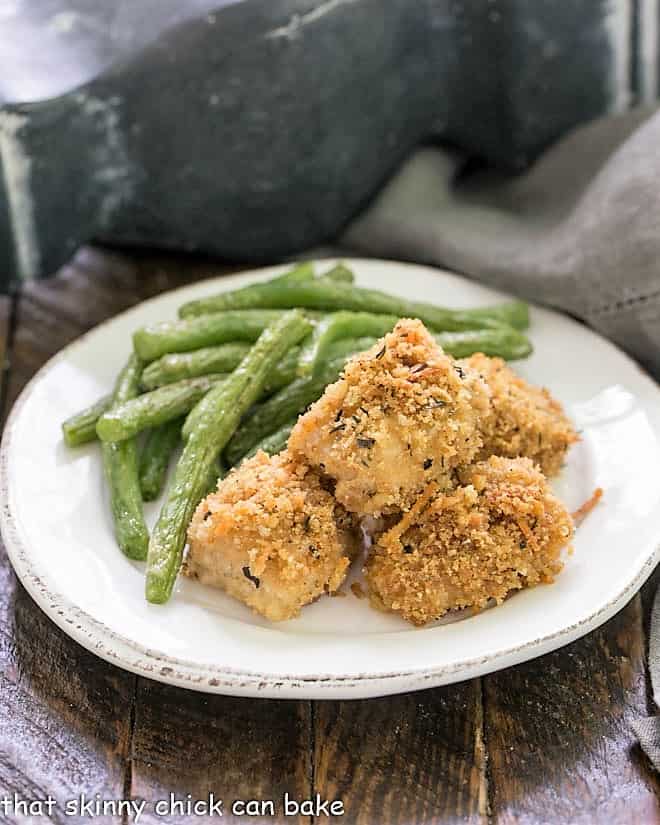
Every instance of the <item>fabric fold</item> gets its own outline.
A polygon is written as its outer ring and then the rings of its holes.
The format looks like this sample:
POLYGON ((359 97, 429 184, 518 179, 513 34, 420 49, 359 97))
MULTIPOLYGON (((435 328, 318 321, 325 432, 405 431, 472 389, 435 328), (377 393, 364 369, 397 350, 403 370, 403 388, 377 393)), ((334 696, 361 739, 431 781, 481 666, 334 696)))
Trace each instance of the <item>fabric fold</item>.
POLYGON ((401 168, 367 209, 347 229, 339 243, 348 248, 379 257, 399 258, 447 267, 485 283, 573 314, 612 340, 660 377, 660 186, 660 112, 640 108, 623 116, 605 118, 575 131, 554 146, 526 174, 513 178, 489 172, 461 175, 463 157, 436 147, 422 147, 401 168))

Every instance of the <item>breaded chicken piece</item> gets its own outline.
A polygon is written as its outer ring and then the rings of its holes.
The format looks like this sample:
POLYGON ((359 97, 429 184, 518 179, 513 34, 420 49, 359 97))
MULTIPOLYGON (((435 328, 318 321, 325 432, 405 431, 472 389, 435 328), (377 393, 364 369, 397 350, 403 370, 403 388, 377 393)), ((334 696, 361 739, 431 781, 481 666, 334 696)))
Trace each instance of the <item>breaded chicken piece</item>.
POLYGON ((366 352, 350 360, 339 380, 326 388, 322 397, 299 419, 290 436, 289 448, 336 481, 335 496, 351 513, 375 516, 409 507, 430 480, 446 487, 454 469, 471 461, 483 446, 478 421, 489 414, 489 393, 485 384, 470 368, 459 365, 445 354, 419 320, 401 320, 389 334, 366 352))
POLYGON ((493 456, 488 460, 474 465, 460 472, 462 485, 449 492, 438 492, 433 483, 395 527, 380 537, 365 567, 372 603, 378 608, 399 613, 412 624, 421 625, 438 618, 448 611, 467 607, 481 609, 492 599, 500 604, 511 591, 551 581, 562 568, 560 553, 575 531, 571 517, 561 502, 553 494, 540 470, 527 458, 510 459, 493 456))
POLYGON ((322 486, 320 476, 307 465, 296 460, 287 452, 271 457, 260 451, 221 481, 216 492, 211 494, 198 507, 188 530, 189 550, 184 571, 201 582, 224 590, 270 620, 279 621, 297 616, 301 608, 322 594, 336 591, 344 580, 353 554, 358 546, 358 538, 351 519, 322 486))
POLYGON ((500 358, 492 358, 478 353, 458 362, 463 366, 477 371, 489 386, 491 393, 492 415, 484 418, 482 422, 483 446, 479 458, 484 459, 491 455, 510 457, 524 456, 530 458, 538 464, 547 476, 553 476, 561 470, 568 448, 579 439, 572 424, 565 414, 560 403, 551 396, 547 389, 533 386, 520 377, 500 358))

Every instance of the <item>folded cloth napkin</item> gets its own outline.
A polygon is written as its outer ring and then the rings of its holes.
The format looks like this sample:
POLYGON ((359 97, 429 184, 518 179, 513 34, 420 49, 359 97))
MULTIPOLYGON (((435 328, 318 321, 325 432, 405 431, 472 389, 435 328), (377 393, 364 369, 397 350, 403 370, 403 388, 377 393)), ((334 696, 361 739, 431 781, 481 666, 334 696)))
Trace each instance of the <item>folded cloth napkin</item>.
MULTIPOLYGON (((660 588, 656 593, 652 610, 649 644, 648 660, 654 701, 656 705, 660 707, 660 588)), ((635 720, 632 726, 639 740, 641 746, 657 770, 660 771, 660 715, 635 720)))
POLYGON ((437 264, 463 273, 478 280, 572 314, 615 342, 660 377, 660 112, 638 109, 625 115, 598 120, 572 133, 549 150, 527 174, 512 178, 487 173, 462 175, 463 158, 436 147, 421 148, 409 159, 365 211, 350 224, 341 240, 342 246, 368 254, 437 264))
MULTIPOLYGON (((341 246, 368 254, 437 264, 463 273, 478 280, 562 310, 580 318, 634 356, 660 380, 660 111, 638 110, 623 116, 599 120, 574 132, 550 149, 527 174, 511 179, 489 173, 461 174, 462 158, 438 148, 423 148, 408 160, 370 206, 346 229, 341 246)), ((637 720, 634 728, 641 745, 656 768, 660 771, 660 716, 637 720)), ((655 702, 660 705, 660 593, 653 608, 649 661, 655 702)))

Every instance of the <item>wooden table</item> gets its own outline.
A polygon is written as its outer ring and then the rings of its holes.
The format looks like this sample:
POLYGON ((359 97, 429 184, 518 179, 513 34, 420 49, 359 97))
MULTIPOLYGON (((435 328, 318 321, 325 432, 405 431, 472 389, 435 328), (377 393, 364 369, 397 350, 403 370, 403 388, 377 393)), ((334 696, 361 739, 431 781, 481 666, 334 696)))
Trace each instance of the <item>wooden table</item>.
MULTIPOLYGON (((315 793, 345 803, 344 823, 592 823, 660 823, 660 784, 636 744, 629 721, 653 708, 644 664, 649 599, 658 577, 611 621, 583 639, 552 654, 493 675, 452 686, 382 699, 320 702, 239 699, 193 693, 133 676, 101 661, 69 639, 46 618, 17 583, 3 551, 0 569, 0 796, 15 792, 25 799, 44 799, 49 793, 62 802, 83 792, 112 800, 132 796, 153 801, 173 793, 205 799, 210 791, 227 800, 281 799, 285 791, 301 800, 315 793)), ((1 329, 5 354, 2 385, 4 415, 30 377, 50 356, 90 327, 151 295, 218 272, 218 265, 180 257, 122 254, 87 247, 52 280, 28 285, 14 299, 1 299, 1 329)), ((225 813, 224 822, 311 822, 313 818, 233 818, 225 813)), ((76 819, 55 811, 52 822, 118 822, 121 818, 76 819)), ((206 822, 220 819, 174 817, 167 822, 206 822)), ((167 821, 145 813, 142 823, 167 821)), ((0 815, 0 822, 24 821, 0 815)))

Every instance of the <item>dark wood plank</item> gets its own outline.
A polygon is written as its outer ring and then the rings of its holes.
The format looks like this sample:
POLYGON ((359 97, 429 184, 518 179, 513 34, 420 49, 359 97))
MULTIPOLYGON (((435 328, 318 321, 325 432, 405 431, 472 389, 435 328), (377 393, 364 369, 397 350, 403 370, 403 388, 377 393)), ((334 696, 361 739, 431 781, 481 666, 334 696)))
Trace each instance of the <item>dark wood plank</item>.
MULTIPOLYGON (((35 605, 16 580, 3 549, 0 562, 0 788, 3 794, 17 793, 23 800, 44 799, 50 794, 60 803, 52 818, 54 822, 89 822, 84 816, 63 816, 66 802, 85 794, 87 798, 121 799, 124 794, 130 733, 130 709, 134 699, 135 678, 99 660, 65 636, 35 605)), ((121 818, 108 815, 93 820, 102 823, 119 822, 121 818)), ((19 817, 2 821, 24 821, 19 817)))
POLYGON ((315 703, 315 757, 314 788, 323 798, 343 800, 346 812, 343 822, 368 825, 377 822, 389 825, 415 823, 430 825, 450 823, 481 823, 487 821, 486 755, 483 742, 481 688, 479 679, 465 683, 416 693, 370 700, 315 703))
POLYGON ((500 825, 507 823, 554 823, 660 823, 657 781, 642 758, 630 725, 631 719, 646 713, 647 703, 641 605, 639 596, 603 627, 571 645, 546 656, 484 678, 485 732, 489 756, 489 787, 493 821, 500 825))
MULTIPOLYGON (((208 800, 211 793, 225 804, 224 822, 308 823, 309 817, 283 817, 282 802, 285 791, 294 799, 309 799, 311 790, 310 731, 310 703, 297 701, 256 700, 196 694, 140 678, 132 753, 132 794, 149 802, 148 809, 141 821, 145 823, 160 823, 154 807, 158 800, 167 800, 171 792, 184 803, 189 793, 192 800, 208 800), (251 817, 232 816, 231 807, 235 800, 273 801, 275 814, 251 817)), ((166 821, 173 823, 187 823, 192 819, 179 810, 166 821)), ((217 822, 218 818, 202 813, 194 818, 195 823, 217 822)))

